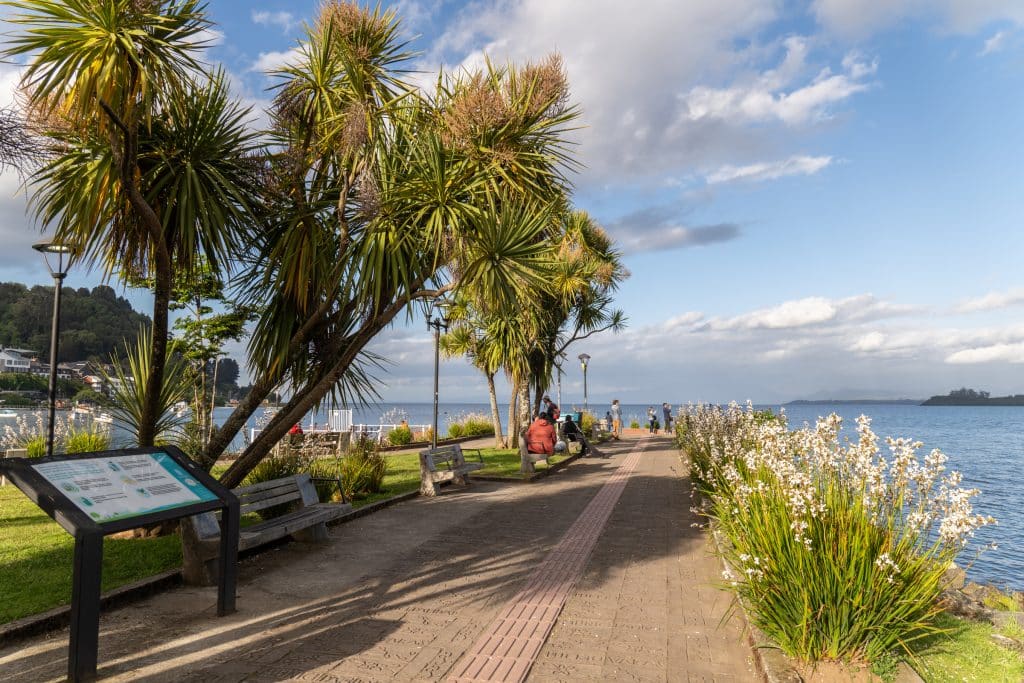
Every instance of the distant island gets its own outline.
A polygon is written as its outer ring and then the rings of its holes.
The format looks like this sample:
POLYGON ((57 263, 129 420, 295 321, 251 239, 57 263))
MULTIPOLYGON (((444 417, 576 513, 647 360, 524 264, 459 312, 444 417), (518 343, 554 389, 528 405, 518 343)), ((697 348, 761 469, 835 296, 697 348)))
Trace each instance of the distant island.
POLYGON ((993 397, 986 391, 977 391, 972 389, 962 388, 952 391, 946 396, 933 396, 920 405, 927 406, 1024 406, 1024 395, 1019 394, 1007 396, 993 397))
POLYGON ((850 404, 873 405, 922 405, 921 399, 823 399, 821 400, 794 400, 783 404, 788 406, 801 405, 827 405, 850 404))

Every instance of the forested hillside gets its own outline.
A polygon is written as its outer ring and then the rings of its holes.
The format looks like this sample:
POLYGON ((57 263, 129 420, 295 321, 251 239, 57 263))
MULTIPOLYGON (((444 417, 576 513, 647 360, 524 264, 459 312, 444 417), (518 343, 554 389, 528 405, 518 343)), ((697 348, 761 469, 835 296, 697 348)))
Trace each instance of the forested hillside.
MULTIPOLYGON (((90 290, 63 287, 59 355, 59 361, 85 360, 93 356, 106 360, 125 338, 134 339, 142 323, 149 324, 149 318, 134 311, 127 299, 118 296, 112 287, 101 285, 90 290)), ((48 354, 53 302, 53 288, 41 286, 27 287, 19 283, 0 283, 0 345, 34 350, 44 357, 48 354)))

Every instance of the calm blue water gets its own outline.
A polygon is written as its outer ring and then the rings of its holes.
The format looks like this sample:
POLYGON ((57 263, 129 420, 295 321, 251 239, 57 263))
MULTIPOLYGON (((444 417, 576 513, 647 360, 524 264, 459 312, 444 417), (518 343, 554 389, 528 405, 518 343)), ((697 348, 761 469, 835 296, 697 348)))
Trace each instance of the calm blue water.
MULTIPOLYGON (((856 439, 856 418, 863 413, 872 418, 872 428, 881 440, 887 436, 912 438, 925 443, 919 454, 921 458, 933 448, 939 448, 950 458, 946 468, 962 472, 965 487, 981 489, 981 494, 973 499, 975 513, 994 516, 1000 524, 982 529, 977 536, 978 546, 995 541, 999 547, 985 552, 968 571, 970 579, 1016 590, 1024 590, 1024 495, 1022 485, 1024 474, 1024 407, 984 407, 839 404, 787 406, 785 410, 791 428, 802 427, 804 422, 814 423, 818 416, 834 412, 843 417, 843 434, 856 439)), ((974 555, 970 554, 961 558, 965 563, 974 555)))

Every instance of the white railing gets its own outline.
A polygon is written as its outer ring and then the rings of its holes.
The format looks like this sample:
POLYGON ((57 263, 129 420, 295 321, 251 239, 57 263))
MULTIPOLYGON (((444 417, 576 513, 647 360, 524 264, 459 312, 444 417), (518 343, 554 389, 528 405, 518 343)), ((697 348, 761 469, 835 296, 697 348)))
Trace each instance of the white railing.
MULTIPOLYGON (((401 426, 407 426, 413 434, 423 433, 432 428, 430 424, 418 425, 384 424, 351 424, 351 411, 336 411, 349 413, 348 419, 349 423, 345 429, 334 429, 330 422, 326 425, 313 424, 303 428, 305 434, 314 434, 347 432, 351 433, 353 439, 364 437, 369 438, 381 444, 391 431, 401 426)), ((258 428, 250 428, 250 444, 263 430, 258 428)))

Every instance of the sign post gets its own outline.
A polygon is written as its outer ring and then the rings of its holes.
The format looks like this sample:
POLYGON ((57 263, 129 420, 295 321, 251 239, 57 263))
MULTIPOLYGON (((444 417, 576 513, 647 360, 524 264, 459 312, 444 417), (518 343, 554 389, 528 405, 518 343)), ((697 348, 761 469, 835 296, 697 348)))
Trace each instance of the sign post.
POLYGON ((45 512, 75 538, 68 672, 71 681, 91 681, 96 679, 99 624, 103 536, 134 528, 222 509, 217 615, 222 616, 234 612, 239 526, 239 503, 235 496, 173 446, 164 446, 51 457, 35 459, 11 458, 0 460, 0 471, 45 512))

